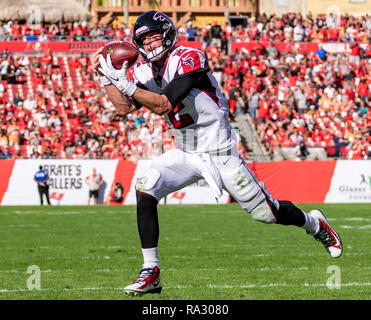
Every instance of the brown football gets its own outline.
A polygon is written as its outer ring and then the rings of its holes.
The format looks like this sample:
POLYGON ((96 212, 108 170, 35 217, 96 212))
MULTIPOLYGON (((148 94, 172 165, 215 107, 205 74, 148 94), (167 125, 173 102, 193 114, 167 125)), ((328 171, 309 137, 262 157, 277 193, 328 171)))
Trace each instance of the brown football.
POLYGON ((138 57, 138 52, 134 45, 124 41, 112 41, 104 46, 102 54, 106 60, 107 54, 110 55, 112 63, 115 69, 121 69, 124 62, 128 60, 128 67, 130 67, 137 61, 138 57))

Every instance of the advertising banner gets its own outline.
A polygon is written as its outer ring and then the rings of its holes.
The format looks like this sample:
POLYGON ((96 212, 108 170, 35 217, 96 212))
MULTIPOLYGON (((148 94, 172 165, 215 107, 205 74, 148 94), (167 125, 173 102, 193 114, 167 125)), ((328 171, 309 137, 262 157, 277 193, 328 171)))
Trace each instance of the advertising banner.
POLYGON ((89 188, 85 182, 85 178, 92 173, 93 168, 96 168, 97 173, 101 175, 103 179, 103 183, 99 191, 98 203, 103 204, 110 191, 115 175, 115 171, 118 160, 16 160, 9 182, 7 190, 4 195, 2 201, 2 205, 39 205, 40 201, 37 184, 34 180, 34 175, 39 169, 40 164, 49 174, 49 192, 52 204, 86 205, 88 201, 89 188))
MULTIPOLYGON (((76 41, 49 41, 45 42, 33 41, 0 41, 0 46, 2 49, 6 49, 11 52, 28 53, 32 54, 43 53, 48 47, 52 52, 67 53, 92 53, 109 42, 76 41)), ((178 45, 182 45, 198 49, 202 49, 202 43, 198 42, 180 41, 178 45)))
MULTIPOLYGON (((93 172, 93 167, 102 177, 103 183, 100 187, 99 192, 98 204, 135 205, 136 201, 135 185, 137 178, 141 176, 150 165, 150 160, 141 160, 136 163, 124 160, 0 160, 0 205, 39 205, 40 203, 37 185, 33 178, 40 165, 49 173, 49 192, 52 205, 87 205, 88 201, 89 188, 84 179, 93 172), (120 182, 124 189, 124 200, 120 203, 112 203, 108 201, 116 182, 120 182)), ((285 161, 253 163, 247 163, 258 179, 264 183, 271 194, 278 200, 289 200, 295 203, 371 203, 371 161, 363 160, 331 160, 329 161, 285 161)), ((160 199, 160 204, 205 204, 228 203, 230 199, 228 192, 224 191, 222 197, 216 201, 214 193, 203 179, 185 188, 169 194, 165 199, 160 199)))
POLYGON ((351 203, 371 203, 371 161, 367 160, 354 160, 350 161, 342 160, 338 160, 331 183, 330 189, 326 196, 325 201, 327 203, 342 203, 346 202, 351 203))
MULTIPOLYGON (((45 42, 33 41, 0 41, 0 47, 9 50, 10 52, 29 53, 43 53, 48 47, 53 52, 77 54, 78 53, 93 53, 99 48, 108 43, 109 42, 77 41, 49 41, 45 42)), ((280 53, 294 52, 296 46, 301 53, 315 52, 318 48, 318 43, 312 42, 302 42, 298 43, 292 42, 276 42, 274 44, 280 53)), ((270 45, 270 42, 266 41, 259 42, 255 41, 247 42, 232 41, 231 45, 232 53, 236 50, 240 51, 243 47, 249 51, 262 46, 266 47, 270 45)), ((352 43, 330 42, 322 43, 325 50, 331 53, 350 53, 352 43)), ((181 45, 202 50, 203 43, 199 41, 179 41, 177 45, 181 45)), ((370 50, 371 45, 367 43, 359 43, 363 50, 370 50)))
POLYGON ((258 162, 249 164, 249 165, 260 181, 264 182, 269 192, 278 200, 288 200, 297 203, 324 203, 327 192, 329 191, 335 167, 337 162, 335 160, 323 161, 312 160, 302 161, 288 161, 266 162, 258 162))

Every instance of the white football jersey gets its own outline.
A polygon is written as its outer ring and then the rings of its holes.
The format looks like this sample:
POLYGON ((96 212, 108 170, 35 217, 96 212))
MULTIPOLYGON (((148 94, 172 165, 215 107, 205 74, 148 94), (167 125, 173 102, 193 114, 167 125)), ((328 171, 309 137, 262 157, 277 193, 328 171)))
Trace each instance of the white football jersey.
MULTIPOLYGON (((205 83, 203 82, 192 88, 188 95, 169 112, 165 115, 167 123, 172 127, 178 148, 184 151, 201 153, 208 152, 212 154, 222 154, 231 149, 237 142, 236 136, 228 121, 229 106, 227 101, 220 91, 216 80, 209 70, 205 78, 205 83)), ((134 66, 133 73, 133 80, 138 86, 142 85, 148 90, 162 95, 164 89, 174 78, 204 69, 208 68, 205 56, 201 51, 191 48, 180 46, 173 50, 163 70, 162 77, 156 81, 153 67, 151 62, 141 62, 134 66)))

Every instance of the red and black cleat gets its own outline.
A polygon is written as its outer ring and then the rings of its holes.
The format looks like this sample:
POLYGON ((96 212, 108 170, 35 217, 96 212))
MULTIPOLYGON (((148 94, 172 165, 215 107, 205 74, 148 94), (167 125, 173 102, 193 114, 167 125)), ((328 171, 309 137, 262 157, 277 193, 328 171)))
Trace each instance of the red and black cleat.
POLYGON ((125 287, 124 290, 128 295, 140 295, 148 293, 161 293, 162 288, 162 284, 160 276, 160 269, 156 266, 153 268, 143 268, 140 273, 139 277, 131 284, 125 287))
POLYGON ((316 209, 309 212, 308 214, 315 217, 319 219, 319 230, 314 234, 312 234, 316 240, 322 242, 325 248, 331 257, 336 258, 340 257, 342 253, 343 249, 342 243, 341 239, 339 235, 331 226, 328 222, 324 214, 319 210, 316 209))

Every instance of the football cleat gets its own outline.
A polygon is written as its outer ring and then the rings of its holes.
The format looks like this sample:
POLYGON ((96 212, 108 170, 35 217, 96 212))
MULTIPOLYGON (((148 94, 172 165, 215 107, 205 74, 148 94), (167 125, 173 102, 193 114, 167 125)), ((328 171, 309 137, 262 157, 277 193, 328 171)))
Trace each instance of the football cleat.
POLYGON ((328 222, 324 214, 318 209, 313 209, 308 214, 319 219, 319 230, 315 233, 308 233, 313 235, 316 240, 322 242, 325 248, 331 257, 336 258, 341 256, 343 250, 341 238, 338 234, 331 226, 328 222))
POLYGON ((162 284, 160 276, 160 269, 156 266, 153 268, 143 268, 140 273, 139 277, 131 284, 125 287, 124 290, 128 295, 140 295, 148 293, 161 293, 162 288, 162 284))

